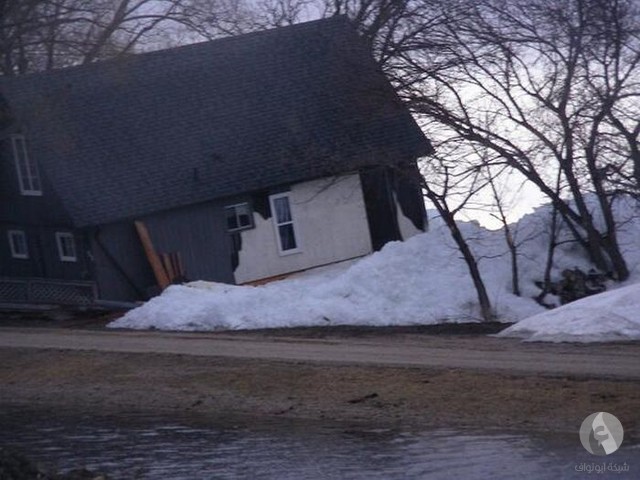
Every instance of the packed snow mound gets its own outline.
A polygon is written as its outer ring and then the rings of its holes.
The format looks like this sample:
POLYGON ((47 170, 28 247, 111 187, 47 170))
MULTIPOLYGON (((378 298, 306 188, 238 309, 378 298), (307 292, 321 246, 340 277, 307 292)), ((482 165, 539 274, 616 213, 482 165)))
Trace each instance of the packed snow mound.
MULTIPOLYGON (((207 282, 196 282, 181 286, 170 286, 164 293, 112 323, 111 327, 143 329, 152 328, 175 330, 256 329, 263 328, 334 325, 407 325, 480 320, 476 294, 465 265, 444 226, 435 226, 428 233, 415 236, 407 241, 389 243, 380 251, 342 268, 338 266, 318 273, 280 281, 257 287, 225 285, 207 282)), ((487 270, 489 285, 499 285, 491 291, 498 311, 507 319, 519 319, 538 312, 542 309, 532 301, 505 294, 508 272, 496 268, 487 270)), ((468 227, 480 234, 488 231, 469 223, 468 227)))
MULTIPOLYGON (((428 233, 418 235, 404 242, 390 242, 380 251, 359 260, 312 271, 259 287, 226 285, 209 282, 193 282, 186 285, 170 287, 162 294, 109 325, 116 328, 186 330, 250 329, 307 326, 350 325, 388 326, 481 321, 477 298, 467 267, 455 245, 447 228, 439 218, 432 218, 428 233)), ((503 231, 490 231, 473 222, 460 222, 459 226, 478 260, 480 270, 498 320, 506 322, 516 322, 546 311, 532 299, 540 292, 533 281, 543 279, 549 241, 550 206, 543 206, 510 227, 519 246, 518 260, 521 297, 511 294, 511 266, 503 231)), ((617 206, 617 213, 622 225, 618 235, 631 272, 629 283, 640 282, 640 219, 637 202, 621 201, 617 206)), ((586 271, 591 267, 578 244, 566 241, 569 234, 565 228, 558 239, 561 244, 556 250, 551 278, 559 279, 563 269, 578 267, 586 271)), ((595 327, 584 324, 584 328, 597 336, 595 327)), ((546 297, 545 302, 552 303, 554 297, 546 297)), ((617 287, 612 282, 607 288, 617 287)))
POLYGON ((573 342, 598 342, 640 340, 640 284, 635 284, 630 286, 588 297, 525 319, 501 332, 496 336, 522 338, 528 341, 573 342))

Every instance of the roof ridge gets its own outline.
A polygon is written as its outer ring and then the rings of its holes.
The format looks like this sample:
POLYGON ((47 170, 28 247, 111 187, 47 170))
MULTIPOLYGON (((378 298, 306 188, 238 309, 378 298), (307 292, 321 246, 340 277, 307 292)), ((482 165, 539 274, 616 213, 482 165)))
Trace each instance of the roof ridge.
POLYGON ((221 46, 226 43, 231 44, 239 42, 244 42, 251 38, 260 36, 269 37, 277 35, 296 33, 323 24, 333 23, 347 25, 353 25, 346 13, 329 17, 312 20, 289 25, 254 31, 235 35, 231 35, 192 43, 138 53, 133 53, 85 64, 81 64, 57 69, 14 76, 0 76, 0 84, 4 81, 17 81, 43 77, 56 77, 71 73, 81 72, 108 67, 123 62, 141 62, 147 59, 154 58, 161 56, 179 54, 186 51, 205 48, 214 44, 221 46))

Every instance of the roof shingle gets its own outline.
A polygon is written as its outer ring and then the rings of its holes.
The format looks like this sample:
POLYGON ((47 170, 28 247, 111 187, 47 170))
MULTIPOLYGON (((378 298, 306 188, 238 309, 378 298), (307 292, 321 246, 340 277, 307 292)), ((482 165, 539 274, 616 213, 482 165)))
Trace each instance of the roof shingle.
POLYGON ((335 18, 128 57, 123 59, 23 77, 0 79, 0 93, 6 98, 19 127, 29 136, 31 151, 57 191, 77 227, 101 224, 185 205, 356 169, 365 165, 400 159, 407 160, 429 152, 430 145, 379 69, 346 17, 335 18))

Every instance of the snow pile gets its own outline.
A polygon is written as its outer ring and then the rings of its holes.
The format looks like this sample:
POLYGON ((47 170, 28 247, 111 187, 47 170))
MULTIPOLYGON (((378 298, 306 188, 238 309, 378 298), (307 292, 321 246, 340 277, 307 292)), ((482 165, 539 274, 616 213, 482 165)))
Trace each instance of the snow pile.
MULTIPOLYGON (((405 242, 389 243, 380 251, 355 262, 350 262, 258 287, 225 285, 208 282, 194 282, 184 286, 171 286, 162 294, 109 325, 118 328, 188 330, 246 329, 324 325, 372 325, 376 326, 426 324, 480 320, 477 298, 468 270, 445 225, 439 219, 432 219, 429 232, 414 237, 405 242)), ((548 243, 550 210, 544 205, 512 227, 519 246, 519 262, 522 297, 511 294, 511 266, 502 231, 489 231, 474 223, 460 223, 460 227, 479 261, 481 272, 494 308, 500 321, 515 322, 546 311, 531 299, 540 292, 533 282, 543 278, 548 243)), ((640 224, 634 202, 626 202, 617 207, 621 218, 626 221, 618 236, 633 275, 628 283, 640 282, 640 224)), ((574 243, 565 243, 557 249, 552 277, 559 280, 561 269, 579 267, 586 271, 590 266, 580 248, 574 243)))
MULTIPOLYGON (((225 285, 207 282, 196 282, 183 286, 171 286, 162 295, 131 311, 109 326, 143 329, 152 328, 183 330, 239 329, 324 325, 405 325, 479 320, 475 291, 465 266, 444 225, 434 225, 428 233, 416 236, 405 242, 391 242, 382 250, 341 269, 337 266, 314 275, 304 275, 258 287, 225 285)), ((505 287, 508 283, 508 269, 487 268, 487 282, 499 312, 509 318, 522 318, 542 310, 533 301, 506 294, 505 287)), ((478 237, 495 235, 473 224, 465 224, 469 234, 478 237)), ((502 246, 501 238, 494 238, 502 246)))
POLYGON ((522 338, 528 341, 573 342, 597 342, 635 340, 640 340, 640 283, 626 287, 585 298, 526 319, 501 332, 496 336, 522 338))

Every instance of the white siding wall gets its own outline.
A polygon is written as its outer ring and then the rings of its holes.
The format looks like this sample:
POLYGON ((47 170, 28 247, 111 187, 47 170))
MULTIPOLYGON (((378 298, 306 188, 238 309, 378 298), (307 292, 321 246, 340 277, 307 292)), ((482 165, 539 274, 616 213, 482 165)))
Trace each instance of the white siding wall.
POLYGON ((370 253, 372 249, 362 190, 358 174, 354 174, 340 177, 301 183, 293 186, 290 192, 290 204, 300 252, 286 255, 279 255, 273 217, 265 220, 258 213, 254 213, 255 228, 242 232, 242 248, 239 255, 239 264, 235 272, 235 279, 238 284, 361 256, 370 253))

